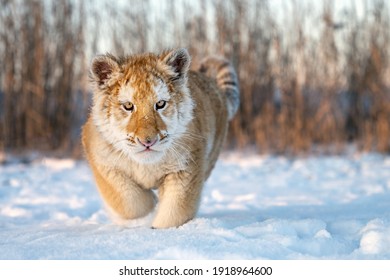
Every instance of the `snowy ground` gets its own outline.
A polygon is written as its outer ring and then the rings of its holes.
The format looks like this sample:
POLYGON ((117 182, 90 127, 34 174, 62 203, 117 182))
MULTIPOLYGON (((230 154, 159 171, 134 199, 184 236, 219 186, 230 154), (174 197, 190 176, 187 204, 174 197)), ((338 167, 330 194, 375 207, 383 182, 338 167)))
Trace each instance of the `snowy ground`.
POLYGON ((91 173, 85 162, 81 161, 51 159, 37 160, 30 164, 14 163, 0 165, 0 259, 311 259, 390 259, 390 157, 376 154, 365 154, 345 156, 327 156, 289 159, 284 157, 248 155, 237 153, 225 153, 221 158, 205 187, 199 213, 196 219, 177 229, 153 230, 149 228, 150 217, 129 223, 128 227, 113 225, 108 219, 94 185, 91 173))

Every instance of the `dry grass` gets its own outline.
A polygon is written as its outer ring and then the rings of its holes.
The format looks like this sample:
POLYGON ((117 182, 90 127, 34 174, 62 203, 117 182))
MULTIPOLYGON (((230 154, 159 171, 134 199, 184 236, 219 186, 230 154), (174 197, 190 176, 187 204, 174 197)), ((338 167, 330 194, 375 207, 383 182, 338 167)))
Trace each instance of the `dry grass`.
POLYGON ((207 54, 221 54, 231 59, 238 70, 242 97, 240 109, 231 126, 228 139, 228 147, 244 147, 255 144, 261 152, 294 153, 309 151, 319 146, 334 153, 341 149, 348 143, 355 142, 361 150, 390 151, 390 124, 389 65, 390 33, 389 4, 384 1, 370 1, 366 3, 364 17, 359 16, 353 3, 342 13, 334 9, 334 1, 326 1, 320 13, 313 14, 310 6, 302 6, 296 1, 288 1, 281 8, 284 16, 282 21, 277 21, 266 0, 199 1, 196 7, 192 1, 165 1, 157 7, 152 7, 153 1, 130 1, 126 4, 111 6, 108 1, 97 6, 95 2, 63 0, 48 3, 44 1, 0 0, 0 61, 1 92, 0 97, 0 149, 39 149, 73 151, 79 151, 79 129, 88 111, 89 98, 87 82, 91 54, 110 51, 116 54, 156 51, 169 47, 186 46, 193 56, 194 67, 207 54))

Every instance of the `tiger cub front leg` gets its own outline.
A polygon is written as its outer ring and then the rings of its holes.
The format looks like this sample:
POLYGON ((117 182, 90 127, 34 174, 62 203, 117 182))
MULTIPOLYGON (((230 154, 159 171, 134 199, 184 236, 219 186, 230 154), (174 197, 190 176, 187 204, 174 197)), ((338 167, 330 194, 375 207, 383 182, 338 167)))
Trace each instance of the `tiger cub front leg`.
POLYGON ((126 220, 139 218, 145 216, 153 210, 155 203, 155 197, 152 191, 143 189, 135 183, 129 178, 127 176, 116 170, 107 170, 103 168, 98 169, 94 164, 91 164, 92 168, 100 194, 111 212, 116 217, 126 220))
POLYGON ((162 228, 177 227, 185 223, 194 218, 198 208, 200 198, 201 190, 203 186, 203 178, 200 174, 192 173, 192 174, 182 171, 181 172, 170 174, 166 177, 159 189, 159 203, 156 215, 152 224, 152 228, 162 228))

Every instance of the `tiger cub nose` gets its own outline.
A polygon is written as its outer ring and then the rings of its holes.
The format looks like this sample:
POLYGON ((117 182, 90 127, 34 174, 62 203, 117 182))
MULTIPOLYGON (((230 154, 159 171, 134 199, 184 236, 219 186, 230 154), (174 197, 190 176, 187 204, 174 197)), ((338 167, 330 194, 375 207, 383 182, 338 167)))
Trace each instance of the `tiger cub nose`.
POLYGON ((144 139, 139 138, 137 137, 138 142, 145 147, 148 148, 154 145, 157 141, 157 137, 155 137, 153 138, 148 136, 144 139))

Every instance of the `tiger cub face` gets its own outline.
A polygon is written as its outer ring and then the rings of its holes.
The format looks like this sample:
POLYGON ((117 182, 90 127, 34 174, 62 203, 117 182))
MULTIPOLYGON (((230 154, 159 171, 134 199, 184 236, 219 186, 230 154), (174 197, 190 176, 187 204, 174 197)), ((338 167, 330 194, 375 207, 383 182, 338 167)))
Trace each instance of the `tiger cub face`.
POLYGON ((148 54, 118 58, 108 54, 96 57, 92 63, 91 76, 94 87, 94 94, 92 112, 93 121, 101 135, 116 149, 138 163, 145 164, 155 163, 161 160, 180 136, 186 131, 186 127, 193 117, 193 103, 187 87, 187 73, 191 59, 185 48, 168 52, 164 52, 158 55, 148 54))

